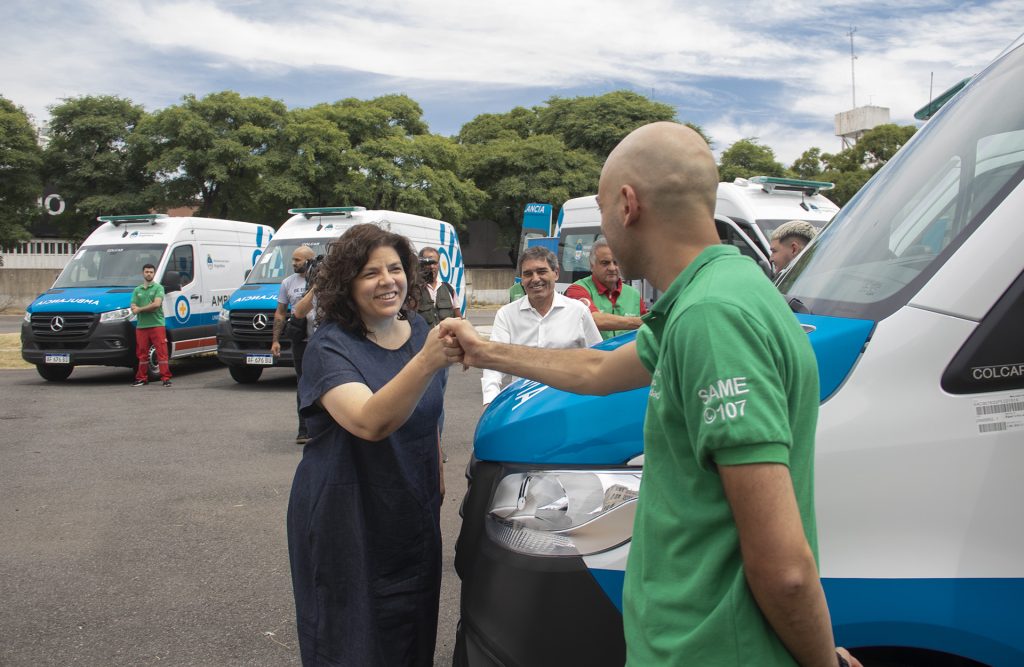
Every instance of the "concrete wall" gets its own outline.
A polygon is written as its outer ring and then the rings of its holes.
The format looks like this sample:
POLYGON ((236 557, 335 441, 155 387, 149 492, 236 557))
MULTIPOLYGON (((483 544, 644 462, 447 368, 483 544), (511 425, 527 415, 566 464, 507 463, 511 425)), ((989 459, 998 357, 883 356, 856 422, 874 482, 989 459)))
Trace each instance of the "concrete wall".
MULTIPOLYGON (((0 273, 0 310, 8 309, 22 310, 40 294, 50 288, 60 271, 59 269, 19 269, 1 268, 0 273)), ((508 290, 514 282, 515 271, 511 268, 477 269, 469 268, 467 272, 467 290, 469 294, 468 305, 503 305, 508 302, 508 290)))
POLYGON ((43 292, 50 288, 62 269, 8 268, 1 268, 0 273, 0 310, 22 310, 32 301, 43 292))
POLYGON ((508 291, 514 282, 515 270, 510 268, 473 269, 467 269, 467 289, 469 296, 468 302, 470 306, 503 305, 508 303, 508 291))

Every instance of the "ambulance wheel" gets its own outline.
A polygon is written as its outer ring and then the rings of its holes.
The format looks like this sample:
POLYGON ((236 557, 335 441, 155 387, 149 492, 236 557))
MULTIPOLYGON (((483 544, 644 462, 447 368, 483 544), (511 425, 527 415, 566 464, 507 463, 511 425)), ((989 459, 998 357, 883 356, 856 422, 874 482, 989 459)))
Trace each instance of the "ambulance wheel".
POLYGON ((239 366, 231 365, 229 368, 230 375, 237 383, 248 384, 257 382, 260 378, 264 368, 257 366, 239 366))
POLYGON ((57 382, 65 381, 71 374, 73 369, 72 365, 60 364, 62 365, 36 365, 37 371, 41 377, 48 381, 57 382))

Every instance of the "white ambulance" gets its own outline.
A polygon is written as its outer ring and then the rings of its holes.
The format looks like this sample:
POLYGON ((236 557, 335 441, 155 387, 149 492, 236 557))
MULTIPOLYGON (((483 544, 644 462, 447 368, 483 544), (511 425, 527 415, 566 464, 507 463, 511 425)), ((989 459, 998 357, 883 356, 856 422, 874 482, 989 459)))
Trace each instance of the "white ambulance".
MULTIPOLYGON (((216 351, 216 319, 222 304, 241 283, 274 233, 269 226, 226 220, 197 217, 172 217, 162 214, 99 216, 102 223, 84 242, 49 290, 29 304, 22 327, 22 355, 48 381, 66 380, 76 365, 100 365, 134 367, 137 362, 135 347, 135 317, 129 309, 133 288, 142 283, 142 265, 153 264, 166 293, 163 303, 170 359, 216 351)), ((150 350, 151 372, 155 372, 155 350, 150 350)))
MULTIPOLYGON (((589 254, 594 241, 601 236, 600 215, 595 195, 567 199, 561 208, 558 219, 559 240, 558 244, 559 276, 556 287, 562 293, 574 282, 590 275, 589 254)), ((715 213, 715 222, 721 243, 737 246, 742 253, 757 262, 768 275, 773 275, 769 260, 770 252, 767 241, 762 244, 750 229, 738 223, 722 210, 723 200, 719 199, 715 213)), ((656 297, 656 291, 643 281, 633 281, 633 286, 637 288, 649 303, 656 297)), ((735 207, 725 208, 735 212, 735 207)))
MULTIPOLYGON (((950 101, 863 188, 788 269, 777 284, 807 332, 818 361, 821 403, 817 427, 815 492, 822 582, 828 600, 835 638, 868 666, 1024 666, 1024 487, 1017 477, 1024 471, 1024 119, 1024 35, 950 101)), ((456 640, 454 665, 622 665, 626 657, 621 613, 624 571, 631 542, 632 521, 644 471, 643 424, 648 388, 599 397, 574 395, 521 379, 504 390, 483 414, 476 431, 454 567, 461 578, 461 621, 456 640)), ((606 350, 633 340, 631 332, 598 344, 606 350)))
POLYGON ((291 345, 286 336, 281 339, 281 356, 275 357, 271 354, 274 314, 281 282, 293 272, 290 256, 300 246, 307 245, 319 256, 325 255, 329 244, 351 226, 362 223, 376 224, 409 238, 416 250, 429 246, 437 249, 439 256, 439 277, 453 287, 463 303, 466 298, 466 279, 463 257, 455 229, 450 223, 417 215, 383 210, 367 210, 362 206, 289 209, 291 216, 281 227, 245 281, 224 305, 220 312, 217 333, 217 351, 219 359, 228 366, 232 378, 240 383, 257 382, 266 367, 293 365, 291 345))
POLYGON ((796 219, 807 221, 819 230, 837 214, 840 208, 821 193, 834 188, 834 183, 827 182, 763 176, 738 178, 731 182, 719 182, 715 213, 730 218, 752 239, 757 243, 766 255, 770 257, 770 238, 775 229, 783 223, 796 219))

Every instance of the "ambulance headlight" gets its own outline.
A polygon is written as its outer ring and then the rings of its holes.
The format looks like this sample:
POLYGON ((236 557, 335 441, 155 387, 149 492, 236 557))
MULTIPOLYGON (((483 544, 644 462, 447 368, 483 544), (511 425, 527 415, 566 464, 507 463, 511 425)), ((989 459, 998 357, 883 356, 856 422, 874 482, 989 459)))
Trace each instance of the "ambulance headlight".
POLYGON ((218 314, 218 321, 225 322, 229 321, 230 317, 230 311, 222 307, 218 314))
POLYGON ((134 316, 129 307, 115 310, 106 312, 100 314, 100 323, 123 321, 131 320, 134 316))
POLYGON ((642 472, 635 470, 578 470, 532 471, 511 474, 503 478, 496 489, 485 523, 488 536, 499 545, 514 552, 538 556, 583 556, 612 549, 630 540, 642 472))
POLYGON ((26 310, 24 316, 23 321, 27 323, 31 323, 31 314, 30 312, 26 310))

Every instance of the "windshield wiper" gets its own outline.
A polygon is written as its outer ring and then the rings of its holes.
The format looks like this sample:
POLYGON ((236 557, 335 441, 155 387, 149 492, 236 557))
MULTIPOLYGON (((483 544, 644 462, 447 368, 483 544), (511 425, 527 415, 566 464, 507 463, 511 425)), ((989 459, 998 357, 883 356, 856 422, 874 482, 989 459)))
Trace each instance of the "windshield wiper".
POLYGON ((794 313, 803 314, 812 314, 810 310, 799 298, 794 297, 788 300, 788 304, 794 313))

